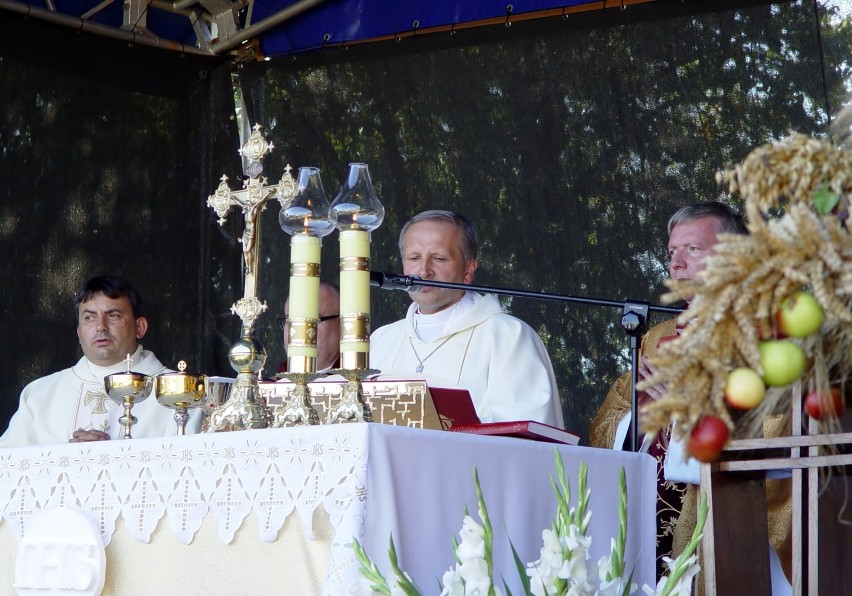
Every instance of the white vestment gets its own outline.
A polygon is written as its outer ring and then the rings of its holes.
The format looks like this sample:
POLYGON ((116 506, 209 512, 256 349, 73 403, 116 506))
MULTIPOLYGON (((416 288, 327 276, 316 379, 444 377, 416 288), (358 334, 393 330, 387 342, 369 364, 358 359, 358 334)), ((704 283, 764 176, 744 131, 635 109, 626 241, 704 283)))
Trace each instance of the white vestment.
MULTIPOLYGON (((124 411, 123 406, 109 399, 105 391, 104 376, 128 370, 124 362, 105 367, 93 364, 84 356, 72 367, 32 381, 22 390, 18 409, 10 421, 8 429, 0 438, 0 448, 47 444, 67 443, 78 428, 106 431, 113 439, 123 437, 124 427, 118 422, 124 411)), ((130 428, 133 438, 152 438, 177 434, 177 424, 174 419, 174 410, 159 405, 153 391, 146 399, 134 405, 131 412, 139 421, 130 428)), ((153 376, 169 371, 155 356, 140 345, 132 356, 131 371, 153 376)), ((192 409, 186 429, 186 433, 198 433, 202 414, 198 409, 192 409)))
POLYGON ((370 354, 370 367, 382 371, 383 375, 409 379, 425 379, 429 385, 437 387, 461 387, 469 391, 479 418, 484 422, 520 420, 537 420, 560 428, 564 425, 560 399, 550 358, 538 334, 526 323, 504 312, 496 296, 470 293, 472 300, 469 306, 450 319, 446 327, 433 341, 425 342, 418 338, 414 323, 416 304, 410 305, 405 319, 379 328, 371 335, 370 354), (422 372, 416 372, 422 361, 422 372))

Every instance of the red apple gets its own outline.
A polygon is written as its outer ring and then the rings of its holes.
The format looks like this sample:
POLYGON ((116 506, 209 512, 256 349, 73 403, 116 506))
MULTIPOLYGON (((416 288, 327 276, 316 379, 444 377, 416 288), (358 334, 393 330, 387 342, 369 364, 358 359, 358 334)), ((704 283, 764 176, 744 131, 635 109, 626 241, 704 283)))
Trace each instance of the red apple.
POLYGON ((800 377, 805 368, 806 362, 804 354, 799 346, 789 340, 769 340, 760 342, 758 347, 761 365, 764 371, 763 380, 767 386, 784 386, 788 385, 800 377))
POLYGON ((824 310, 817 300, 810 294, 804 291, 797 291, 783 300, 776 318, 779 330, 790 337, 805 337, 819 330, 824 318, 824 310))
POLYGON ((687 442, 687 450, 690 455, 701 462, 708 463, 715 461, 719 456, 727 440, 729 433, 729 429, 726 423, 719 417, 712 415, 703 415, 693 427, 687 442))
POLYGON ((829 392, 815 390, 808 393, 805 398, 804 403, 804 407, 808 415, 812 418, 818 420, 832 416, 838 416, 844 411, 844 404, 842 396, 840 392, 837 388, 832 388, 829 392))
POLYGON ((752 409, 762 402, 765 394, 765 386, 760 376, 751 369, 742 367, 735 369, 728 374, 725 390, 725 400, 727 404, 735 408, 745 410, 752 409))

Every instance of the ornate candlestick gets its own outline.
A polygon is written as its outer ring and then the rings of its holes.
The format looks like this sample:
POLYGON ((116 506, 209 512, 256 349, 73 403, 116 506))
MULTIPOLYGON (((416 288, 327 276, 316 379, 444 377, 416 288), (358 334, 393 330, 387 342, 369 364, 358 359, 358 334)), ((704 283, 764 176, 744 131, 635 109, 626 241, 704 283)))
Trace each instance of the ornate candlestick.
POLYGON ((106 376, 104 380, 106 392, 110 399, 124 406, 124 412, 119 421, 122 425, 124 430, 123 439, 131 439, 131 428, 139 420, 130 412, 135 404, 145 400, 149 395, 153 386, 153 377, 141 373, 131 372, 130 368, 133 361, 129 353, 125 359, 126 373, 116 373, 106 376))
POLYGON ((272 426, 319 424, 317 412, 311 407, 308 383, 325 374, 316 374, 317 332, 319 321, 319 298, 321 250, 321 239, 334 229, 328 219, 328 200, 321 181, 319 168, 305 167, 299 169, 297 189, 288 206, 280 211, 279 220, 282 229, 291 235, 291 264, 289 294, 289 323, 287 353, 289 371, 281 375, 297 384, 290 403, 283 409, 274 413, 272 426))
POLYGON ((347 179, 330 208, 330 219, 334 226, 340 230, 340 273, 341 369, 336 371, 349 381, 344 389, 342 402, 329 416, 329 421, 342 420, 371 421, 368 405, 364 402, 361 384, 362 379, 378 372, 369 368, 370 305, 369 293, 370 265, 370 232, 381 225, 384 215, 384 209, 374 190, 366 164, 352 163, 350 167, 347 179))
POLYGON ((278 184, 268 185, 266 178, 261 176, 263 171, 262 160, 274 147, 260 135, 261 125, 256 125, 249 140, 240 150, 240 154, 251 161, 245 172, 249 177, 244 183, 244 190, 232 191, 227 183, 228 178, 224 175, 215 193, 208 198, 207 205, 213 209, 219 217, 220 226, 225 223, 225 216, 233 205, 242 208, 245 220, 245 227, 242 237, 244 265, 244 296, 232 306, 232 310, 242 321, 242 336, 232 347, 228 356, 232 367, 238 374, 228 400, 214 411, 210 419, 209 431, 237 430, 269 427, 270 413, 259 397, 257 374, 262 369, 266 359, 266 353, 261 343, 251 335, 255 319, 268 307, 256 297, 259 237, 258 215, 268 200, 277 198, 283 209, 287 207, 296 187, 288 165, 278 184))

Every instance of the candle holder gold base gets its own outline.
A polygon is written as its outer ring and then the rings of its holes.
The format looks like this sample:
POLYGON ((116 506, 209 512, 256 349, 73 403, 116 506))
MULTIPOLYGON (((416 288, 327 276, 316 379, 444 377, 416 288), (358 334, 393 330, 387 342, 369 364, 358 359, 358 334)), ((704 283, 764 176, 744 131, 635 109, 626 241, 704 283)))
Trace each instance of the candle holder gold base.
POLYGON ((210 417, 210 422, 206 432, 213 432, 268 428, 272 419, 268 409, 259 398, 259 389, 256 374, 240 372, 236 378, 227 401, 215 409, 210 417))
POLYGON ((318 413, 311 403, 308 384, 317 379, 327 376, 328 372, 306 373, 285 372, 275 375, 289 380, 294 383, 295 387, 288 401, 285 405, 270 408, 272 419, 271 427, 276 428, 315 425, 320 425, 318 413))
POLYGON ((266 359, 266 353, 259 341, 252 337, 249 329, 244 329, 243 337, 236 341, 229 352, 229 361, 232 367, 238 374, 226 402, 214 409, 206 432, 213 432, 269 428, 271 421, 270 412, 260 396, 257 373, 262 369, 266 359))
POLYGON ((329 373, 343 376, 347 381, 341 392, 341 401, 327 416, 326 423, 345 422, 373 422, 372 414, 369 405, 364 401, 362 381, 379 373, 379 370, 363 368, 361 369, 332 369, 329 373))

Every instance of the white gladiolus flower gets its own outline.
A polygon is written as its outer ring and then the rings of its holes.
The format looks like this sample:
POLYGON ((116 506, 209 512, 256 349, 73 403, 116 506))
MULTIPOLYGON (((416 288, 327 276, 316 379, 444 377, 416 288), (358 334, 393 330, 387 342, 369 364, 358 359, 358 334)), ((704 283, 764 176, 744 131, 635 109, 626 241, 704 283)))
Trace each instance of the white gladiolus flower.
POLYGON ((441 592, 441 596, 459 596, 464 594, 464 583, 461 575, 454 566, 443 574, 442 581, 443 588, 441 592))
POLYGON ((464 594, 467 596, 486 596, 491 586, 491 579, 488 572, 488 567, 486 561, 482 558, 476 558, 465 561, 463 561, 459 570, 464 581, 465 587, 464 594))
POLYGON ((485 553, 484 530, 471 516, 465 516, 463 522, 463 526, 459 533, 461 540, 457 550, 458 557, 463 560, 476 557, 483 558, 485 553))
MULTIPOLYGON (((700 566, 696 563, 697 559, 697 555, 693 554, 690 558, 682 563, 688 566, 686 570, 675 585, 670 592, 671 596, 691 596, 692 590, 692 579, 700 572, 700 566)), ((675 569, 675 561, 668 557, 662 558, 668 569, 668 574, 660 579, 655 589, 648 586, 643 586, 643 591, 646 595, 653 596, 660 596, 669 574, 675 569)))
MULTIPOLYGON (((629 579, 634 571, 625 568, 625 540, 627 529, 627 499, 625 474, 622 469, 620 482, 621 498, 619 512, 619 539, 611 538, 609 552, 590 565, 592 538, 584 533, 589 527, 591 512, 588 507, 590 493, 586 487, 586 467, 581 462, 577 507, 568 509, 569 488, 564 479, 554 487, 557 493, 557 517, 553 522, 553 529, 547 528, 541 532, 542 543, 539 559, 525 565, 523 571, 527 577, 529 590, 524 596, 621 596, 634 594, 639 587, 629 579)), ((502 580, 500 571, 492 568, 493 528, 487 513, 478 478, 474 473, 481 524, 465 514, 455 549, 455 563, 441 578, 441 596, 503 596, 490 574, 495 573, 498 583, 502 580)), ((654 587, 642 586, 644 596, 661 596, 664 588, 674 596, 691 596, 693 579, 700 570, 694 550, 701 540, 701 530, 707 515, 707 505, 704 497, 701 502, 698 521, 693 537, 679 560, 665 559, 669 574, 654 587), (673 573, 685 571, 674 585, 666 585, 673 573)), ((363 596, 374 594, 371 583, 393 596, 402 596, 404 591, 397 582, 402 581, 408 591, 418 594, 423 593, 411 580, 407 573, 398 570, 389 581, 381 574, 357 542, 353 547, 361 566, 361 572, 367 579, 359 578, 357 594, 363 596)), ((557 451, 557 469, 564 474, 561 459, 557 451)), ((396 560, 396 552, 391 539, 391 561, 396 560)), ((512 549, 513 556, 521 556, 512 549)))
MULTIPOLYGON (((621 596, 624 592, 627 582, 626 578, 618 577, 608 581, 601 581, 595 595, 602 596, 621 596)), ((637 584, 631 582, 630 587, 629 594, 635 593, 638 589, 637 584)))
POLYGON ((533 563, 528 563, 526 572, 530 580, 530 590, 534 596, 542 596, 556 593, 555 583, 558 578, 564 562, 563 548, 558 536, 549 529, 542 530, 543 545, 540 551, 540 559, 533 563))

